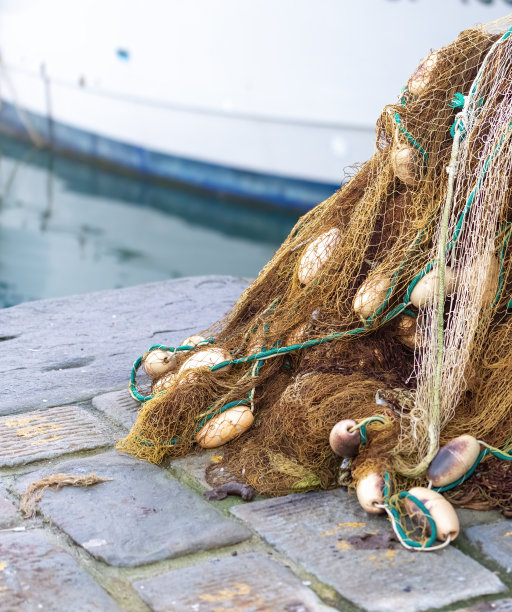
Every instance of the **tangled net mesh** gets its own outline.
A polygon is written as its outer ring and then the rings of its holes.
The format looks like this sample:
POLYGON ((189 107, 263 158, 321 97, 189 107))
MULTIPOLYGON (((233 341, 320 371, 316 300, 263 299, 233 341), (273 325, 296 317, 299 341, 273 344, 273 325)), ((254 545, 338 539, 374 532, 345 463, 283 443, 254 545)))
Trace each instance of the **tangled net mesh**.
MULTIPOLYGON (((369 440, 353 460, 348 482, 354 485, 370 472, 389 473, 396 489, 426 483, 425 469, 440 445, 466 432, 497 447, 507 448, 512 430, 512 257, 510 235, 512 231, 512 37, 503 36, 512 23, 509 18, 463 31, 453 43, 430 55, 411 77, 396 103, 385 107, 377 122, 376 150, 372 158, 355 170, 340 190, 299 219, 291 233, 251 286, 243 293, 231 313, 205 333, 228 364, 220 369, 180 369, 192 352, 175 353, 173 382, 155 396, 143 404, 131 433, 117 445, 119 449, 154 463, 193 452, 199 430, 229 406, 254 415, 252 427, 222 448, 222 461, 207 472, 211 483, 228 474, 251 485, 260 493, 274 495, 340 486, 340 460, 329 447, 329 431, 341 418, 358 420, 384 413, 386 420, 369 428, 369 440), (450 178, 448 170, 456 131, 461 132, 453 199, 448 210, 447 240, 443 238, 443 217, 450 178), (447 298, 439 309, 437 290, 441 273, 447 298), (439 353, 439 316, 442 323, 442 349, 439 353), (464 118, 456 114, 466 100, 464 118)), ((512 472, 492 457, 483 462, 481 471, 450 496, 455 503, 512 511, 512 472)), ((211 349, 199 345, 192 354, 211 349)))

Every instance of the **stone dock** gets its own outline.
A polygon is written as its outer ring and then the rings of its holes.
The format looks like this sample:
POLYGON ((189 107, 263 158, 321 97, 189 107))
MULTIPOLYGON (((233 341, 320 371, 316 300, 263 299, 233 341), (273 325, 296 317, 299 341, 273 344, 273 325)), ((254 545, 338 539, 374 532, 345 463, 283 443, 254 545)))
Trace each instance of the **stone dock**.
POLYGON ((387 548, 363 549, 350 543, 358 536, 390 529, 386 518, 368 516, 344 489, 244 502, 237 497, 211 503, 203 499, 205 467, 221 455, 222 451, 198 454, 158 467, 119 453, 113 447, 134 421, 138 406, 126 389, 132 362, 152 344, 178 345, 185 337, 206 328, 228 310, 248 283, 241 279, 213 276, 178 280, 66 298, 27 303, 0 311, 0 473, 0 611, 78 611, 309 612, 332 610, 406 611, 431 610, 512 611, 512 523, 494 512, 461 511, 462 536, 443 552, 411 553, 392 543, 387 548), (24 519, 19 510, 21 496, 31 483, 54 473, 86 475, 92 472, 108 481, 87 488, 67 487, 57 491, 45 490, 36 517, 24 519))

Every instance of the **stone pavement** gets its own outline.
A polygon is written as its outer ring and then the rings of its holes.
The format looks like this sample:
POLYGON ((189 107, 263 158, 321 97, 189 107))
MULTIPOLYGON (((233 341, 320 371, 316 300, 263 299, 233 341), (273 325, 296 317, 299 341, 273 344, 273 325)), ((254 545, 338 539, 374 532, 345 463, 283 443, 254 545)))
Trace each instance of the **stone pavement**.
POLYGON ((205 467, 222 455, 222 449, 193 455, 159 468, 114 451, 114 443, 133 424, 138 406, 125 389, 133 361, 153 343, 179 344, 186 336, 205 328, 229 309, 247 283, 230 277, 200 277, 74 297, 29 303, 0 311, 0 416, 0 611, 93 611, 310 612, 333 610, 412 611, 428 609, 512 612, 512 524, 497 513, 460 512, 463 533, 453 546, 439 552, 411 553, 391 543, 390 548, 358 549, 356 536, 390 530, 386 519, 367 515, 344 490, 293 495, 244 503, 238 497, 210 503, 203 499, 205 467), (55 472, 84 475, 92 472, 109 480, 88 488, 66 487, 59 491, 46 490, 35 518, 23 519, 19 511, 20 498, 29 484, 55 472))

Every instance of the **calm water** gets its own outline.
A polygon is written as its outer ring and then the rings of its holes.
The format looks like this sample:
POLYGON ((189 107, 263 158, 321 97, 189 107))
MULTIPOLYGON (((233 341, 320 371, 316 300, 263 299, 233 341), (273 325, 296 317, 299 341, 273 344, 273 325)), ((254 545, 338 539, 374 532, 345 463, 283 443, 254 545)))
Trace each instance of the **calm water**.
POLYGON ((61 296, 191 275, 216 274, 255 277, 266 262, 270 259, 297 219, 298 214, 262 210, 152 183, 124 177, 31 148, 0 135, 0 308, 24 301, 61 296))

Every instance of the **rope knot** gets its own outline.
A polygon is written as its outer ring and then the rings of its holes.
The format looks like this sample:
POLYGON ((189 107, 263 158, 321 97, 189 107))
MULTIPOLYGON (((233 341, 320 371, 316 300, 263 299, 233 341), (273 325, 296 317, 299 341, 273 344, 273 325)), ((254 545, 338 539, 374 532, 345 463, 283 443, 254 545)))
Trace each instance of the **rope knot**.
POLYGON ((449 107, 454 108, 463 108, 465 104, 466 98, 462 93, 456 92, 458 93, 455 93, 451 101, 448 105, 449 107))

